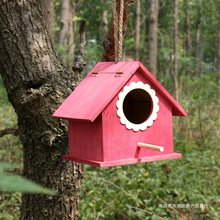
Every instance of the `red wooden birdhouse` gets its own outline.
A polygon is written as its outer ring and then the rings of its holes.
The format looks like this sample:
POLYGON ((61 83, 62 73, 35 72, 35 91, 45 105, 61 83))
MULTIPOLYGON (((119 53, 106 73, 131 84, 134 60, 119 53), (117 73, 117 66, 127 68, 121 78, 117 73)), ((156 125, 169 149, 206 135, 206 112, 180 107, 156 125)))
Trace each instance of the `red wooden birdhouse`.
POLYGON ((186 116, 187 114, 184 110, 146 68, 138 61, 133 61, 129 62, 99 62, 56 111, 53 115, 54 117, 68 120, 69 132, 69 150, 68 155, 63 156, 63 160, 69 160, 101 167, 106 167, 119 165, 134 164, 142 162, 147 162, 180 158, 182 155, 173 151, 173 137, 172 116, 186 116))

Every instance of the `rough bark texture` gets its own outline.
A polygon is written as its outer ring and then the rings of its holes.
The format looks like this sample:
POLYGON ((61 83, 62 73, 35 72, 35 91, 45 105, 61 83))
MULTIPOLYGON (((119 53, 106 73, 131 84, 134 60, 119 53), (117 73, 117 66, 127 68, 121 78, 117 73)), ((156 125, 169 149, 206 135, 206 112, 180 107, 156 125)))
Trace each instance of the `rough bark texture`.
POLYGON ((81 165, 61 161, 61 156, 66 150, 67 144, 67 136, 66 125, 63 121, 54 119, 51 116, 54 111, 71 91, 74 86, 74 76, 65 69, 58 58, 55 53, 47 30, 42 7, 42 2, 38 0, 5 0, 0 2, 0 71, 10 100, 18 116, 19 136, 23 144, 24 158, 24 175, 28 178, 47 187, 57 190, 58 194, 54 196, 38 195, 23 195, 22 200, 21 215, 21 219, 45 220, 52 219, 77 219, 78 213, 78 200, 82 174, 82 169, 81 165))
POLYGON ((42 1, 42 5, 44 16, 47 22, 46 21, 47 29, 49 31, 52 41, 54 40, 54 0, 48 0, 44 1, 40 0, 42 1))
POLYGON ((140 0, 136 0, 136 15, 135 30, 135 59, 138 60, 139 60, 139 55, 140 39, 140 26, 141 10, 141 2, 140 0))
POLYGON ((156 77, 157 69, 157 40, 158 22, 158 17, 159 5, 159 1, 157 0, 151 0, 150 3, 150 17, 149 34, 149 68, 152 74, 154 74, 156 77))
POLYGON ((174 81, 175 97, 178 102, 179 98, 179 93, 178 76, 178 38, 179 40, 178 33, 178 25, 179 15, 178 10, 179 0, 174 0, 174 29, 173 46, 173 75, 174 81))

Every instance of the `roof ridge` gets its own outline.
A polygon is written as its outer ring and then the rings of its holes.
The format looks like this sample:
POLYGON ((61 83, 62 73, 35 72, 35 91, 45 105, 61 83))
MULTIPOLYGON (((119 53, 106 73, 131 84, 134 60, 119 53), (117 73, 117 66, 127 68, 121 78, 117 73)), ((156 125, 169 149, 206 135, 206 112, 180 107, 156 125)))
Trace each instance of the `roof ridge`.
POLYGON ((132 61, 122 62, 122 61, 117 63, 113 62, 98 62, 95 66, 80 83, 72 93, 68 97, 63 103, 55 112, 52 116, 59 118, 78 120, 94 121, 98 116, 119 92, 123 87, 136 72, 139 68, 143 72, 145 76, 158 90, 169 103, 172 107, 173 115, 184 116, 187 114, 185 111, 157 80, 140 61, 132 61), (91 74, 104 69, 106 70, 111 70, 112 74, 91 74), (121 68, 124 74, 120 74, 120 77, 115 77, 115 73, 121 68))

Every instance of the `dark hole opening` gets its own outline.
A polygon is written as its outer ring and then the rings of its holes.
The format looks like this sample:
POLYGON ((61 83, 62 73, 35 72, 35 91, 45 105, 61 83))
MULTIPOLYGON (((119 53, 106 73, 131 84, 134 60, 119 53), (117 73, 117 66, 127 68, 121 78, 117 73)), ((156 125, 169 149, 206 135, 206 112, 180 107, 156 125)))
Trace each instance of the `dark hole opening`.
POLYGON ((151 114, 153 105, 151 97, 149 94, 149 93, 142 89, 135 89, 131 91, 126 95, 126 96, 123 103, 123 111, 128 121, 129 121, 134 124, 140 124, 147 120, 148 118, 151 114))

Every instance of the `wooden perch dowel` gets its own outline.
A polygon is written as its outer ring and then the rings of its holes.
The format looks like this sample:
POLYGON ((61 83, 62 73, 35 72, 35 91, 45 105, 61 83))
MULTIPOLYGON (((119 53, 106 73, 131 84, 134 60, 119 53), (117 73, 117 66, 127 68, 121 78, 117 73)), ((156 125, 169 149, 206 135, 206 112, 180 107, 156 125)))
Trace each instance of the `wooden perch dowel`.
POLYGON ((142 143, 138 142, 140 143, 137 143, 137 146, 143 148, 147 148, 157 150, 161 152, 165 151, 164 150, 164 147, 150 144, 142 143))

